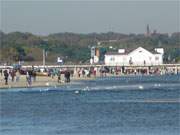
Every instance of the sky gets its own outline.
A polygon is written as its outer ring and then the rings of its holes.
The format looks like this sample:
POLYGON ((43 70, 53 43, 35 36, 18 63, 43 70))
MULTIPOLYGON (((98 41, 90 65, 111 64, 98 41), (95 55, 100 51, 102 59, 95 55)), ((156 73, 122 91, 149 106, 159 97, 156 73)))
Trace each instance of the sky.
POLYGON ((90 33, 95 32, 99 33, 111 31, 116 32, 128 34, 131 33, 145 33, 147 24, 149 24, 151 31, 156 30, 161 33, 171 33, 180 31, 180 0, 137 0, 129 0, 125 1, 121 0, 112 1, 108 0, 88 0, 81 1, 75 0, 68 0, 64 1, 60 0, 18 0, 0 0, 0 28, 2 31, 7 33, 16 31, 25 32, 29 32, 34 34, 45 35, 62 32, 85 33, 90 33))

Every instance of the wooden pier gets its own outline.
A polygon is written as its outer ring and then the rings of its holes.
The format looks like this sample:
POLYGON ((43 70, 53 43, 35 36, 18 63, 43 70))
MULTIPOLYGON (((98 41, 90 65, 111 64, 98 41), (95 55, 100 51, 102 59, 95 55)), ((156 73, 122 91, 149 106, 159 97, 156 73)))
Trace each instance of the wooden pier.
MULTIPOLYGON (((33 65, 33 67, 38 68, 85 68, 98 67, 96 68, 107 67, 111 68, 115 67, 113 68, 118 67, 124 67, 128 69, 133 69, 140 68, 142 69, 151 67, 154 68, 167 68, 176 69, 180 69, 180 64, 169 64, 153 65, 146 65, 142 66, 138 65, 109 65, 99 64, 95 64, 89 65, 91 64, 88 64, 84 65, 44 65, 46 66, 40 65, 33 65)), ((14 66, 4 66, 0 65, 0 69, 14 68, 12 67, 14 66)), ((22 68, 32 68, 32 65, 23 65, 22 68)))

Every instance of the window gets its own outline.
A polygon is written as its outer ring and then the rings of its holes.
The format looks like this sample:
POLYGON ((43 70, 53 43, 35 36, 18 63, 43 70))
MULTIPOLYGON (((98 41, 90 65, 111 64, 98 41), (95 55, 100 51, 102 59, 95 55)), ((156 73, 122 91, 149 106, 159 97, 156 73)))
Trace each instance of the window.
POLYGON ((115 59, 116 58, 112 57, 111 56, 110 61, 115 61, 115 59))
POLYGON ((159 59, 158 55, 157 57, 156 55, 155 60, 158 61, 159 59))

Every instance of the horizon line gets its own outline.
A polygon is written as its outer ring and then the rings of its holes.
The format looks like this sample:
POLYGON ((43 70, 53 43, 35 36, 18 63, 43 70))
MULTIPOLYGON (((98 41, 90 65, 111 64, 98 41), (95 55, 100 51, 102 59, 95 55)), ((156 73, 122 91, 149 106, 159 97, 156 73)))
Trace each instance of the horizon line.
MULTIPOLYGON (((145 35, 146 33, 147 32, 141 33, 132 32, 128 33, 123 33, 115 31, 111 31, 97 32, 74 32, 70 31, 58 32, 51 33, 45 34, 45 33, 43 34, 39 32, 38 33, 30 32, 26 31, 28 32, 20 31, 16 30, 18 31, 5 32, 2 30, 0 30, 0 32, 7 34, 19 32, 17 33, 27 33, 39 36, 47 36, 55 34, 63 34, 67 33, 72 34, 81 34, 85 35, 94 34, 100 34, 113 33, 127 35, 132 35, 130 34, 139 35, 145 35)), ((155 33, 154 34, 166 34, 171 35, 175 33, 180 33, 180 31, 175 31, 173 32, 157 32, 155 33)), ((151 34, 153 34, 153 31, 152 33, 151 31, 151 34)))

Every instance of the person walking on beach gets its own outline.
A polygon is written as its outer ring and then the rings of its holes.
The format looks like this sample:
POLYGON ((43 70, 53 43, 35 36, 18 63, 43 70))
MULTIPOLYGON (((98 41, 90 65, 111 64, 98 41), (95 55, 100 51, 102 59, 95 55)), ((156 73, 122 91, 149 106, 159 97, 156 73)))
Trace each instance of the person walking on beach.
POLYGON ((58 83, 61 83, 61 71, 59 69, 58 74, 58 83))
POLYGON ((29 76, 30 86, 32 83, 33 71, 31 70, 29 70, 29 76))
POLYGON ((64 78, 65 76, 65 82, 68 83, 70 82, 70 72, 69 71, 65 71, 64 78))
POLYGON ((0 71, 1 77, 3 72, 1 68, 0 71))
POLYGON ((32 77, 34 82, 36 82, 36 71, 34 69, 32 72, 32 77))
POLYGON ((71 82, 70 81, 70 72, 68 70, 67 75, 67 83, 71 82))
POLYGON ((93 72, 94 77, 96 77, 97 68, 95 68, 94 67, 93 72))
POLYGON ((15 70, 13 68, 13 71, 12 69, 10 73, 11 77, 11 81, 14 82, 14 80, 16 73, 15 75, 15 70))
POLYGON ((9 75, 7 70, 5 70, 4 73, 5 85, 8 85, 8 79, 9 75))
POLYGON ((19 68, 16 72, 16 82, 19 82, 20 78, 20 72, 19 68))
POLYGON ((30 85, 29 80, 29 72, 27 70, 26 75, 26 79, 28 87, 30 85))
POLYGON ((64 76, 65 82, 67 82, 67 71, 65 71, 64 76))
POLYGON ((56 70, 54 69, 53 68, 51 74, 52 80, 54 78, 56 74, 56 70))
POLYGON ((85 75, 85 70, 83 68, 82 73, 83 79, 85 75))
POLYGON ((79 79, 81 75, 81 71, 79 70, 78 70, 78 75, 79 79))
POLYGON ((30 70, 28 70, 26 74, 26 78, 28 87, 32 85, 32 79, 31 81, 32 77, 32 71, 30 70))

